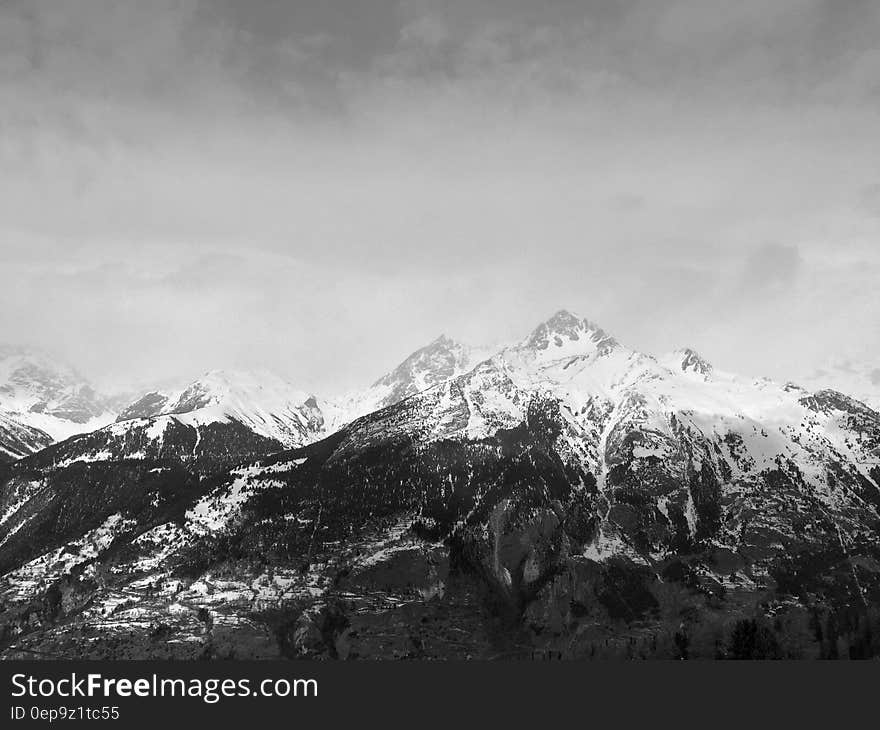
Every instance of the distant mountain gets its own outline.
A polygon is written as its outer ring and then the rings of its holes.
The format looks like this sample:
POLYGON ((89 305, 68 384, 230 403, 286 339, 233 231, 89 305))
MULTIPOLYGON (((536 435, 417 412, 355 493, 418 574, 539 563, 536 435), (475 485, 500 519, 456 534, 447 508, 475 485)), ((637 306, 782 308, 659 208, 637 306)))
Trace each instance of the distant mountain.
POLYGON ((0 416, 5 424, 0 439, 0 450, 9 455, 23 455, 43 447, 50 442, 93 430, 113 421, 114 415, 108 400, 97 393, 89 383, 72 368, 51 358, 45 354, 17 347, 0 346, 0 416))
POLYGON ((803 376, 796 378, 796 382, 804 387, 812 390, 833 389, 846 393, 861 400, 876 410, 880 410, 880 362, 859 362, 851 360, 834 361, 825 367, 817 369, 803 376))
POLYGON ((490 349, 468 347, 442 334, 434 341, 415 351, 390 372, 380 378, 368 388, 333 400, 330 404, 330 431, 336 430, 359 417, 395 404, 415 394, 467 372, 482 360, 494 354, 490 349))
POLYGON ((375 382, 368 392, 376 399, 377 409, 392 405, 408 397, 466 372, 482 359, 488 357, 490 353, 465 346, 442 334, 430 344, 416 351, 402 362, 398 367, 375 382))
MULTIPOLYGON (((431 344, 372 387, 375 409, 334 430, 322 425, 302 394, 281 399, 273 388, 260 419, 231 394, 239 388, 203 384, 138 406, 151 415, 114 424, 126 448, 95 460, 71 460, 60 443, 14 464, 0 487, 0 614, 10 658, 22 649, 72 656, 254 657, 275 656, 380 657, 667 657, 874 656, 880 600, 880 413, 846 394, 720 372, 691 349, 657 358, 630 349, 591 321, 561 310, 522 339, 487 357, 472 357, 446 337, 431 344), (164 428, 197 429, 171 439, 172 449, 140 451, 139 438, 164 428), (279 401, 291 404, 284 432, 258 436, 255 425, 276 424, 279 401), (244 462, 243 454, 280 445, 280 435, 304 445, 244 462), (219 428, 207 467, 197 457, 208 428, 219 428), (240 442, 227 440, 222 428, 237 427, 240 442)), ((323 417, 335 406, 313 401, 323 417)))
POLYGON ((713 371, 713 366, 698 353, 694 350, 690 348, 683 348, 658 358, 659 362, 673 371, 680 371, 686 373, 691 373, 704 378, 709 378, 713 371))
POLYGON ((174 417, 179 422, 194 426, 235 421, 247 427, 258 435, 275 440, 289 448, 308 441, 311 434, 320 431, 323 425, 323 417, 317 400, 314 396, 301 391, 285 380, 268 371, 254 372, 213 370, 179 390, 168 393, 150 392, 120 413, 117 423, 134 418, 174 417))
POLYGON ((79 437, 52 452, 60 463, 142 457, 160 452, 168 456, 179 451, 181 458, 201 456, 203 464, 215 462, 207 449, 220 449, 219 463, 227 463, 309 443, 370 412, 391 405, 422 390, 466 372, 490 351, 472 349, 443 336, 417 351, 367 389, 328 401, 300 391, 282 378, 267 371, 250 372, 213 370, 182 386, 149 391, 135 396, 101 396, 73 369, 57 363, 46 356, 18 348, 0 349, 0 410, 6 423, 0 446, 6 460, 18 458, 53 443, 79 437), (240 442, 244 433, 251 446, 243 450, 226 445, 218 434, 228 430, 233 441, 240 442), (201 443, 197 435, 209 426, 215 438, 201 443))
POLYGON ((471 349, 442 336, 405 359, 399 366, 363 391, 333 400, 325 400, 300 390, 282 378, 268 371, 251 372, 214 370, 179 388, 145 393, 120 410, 115 423, 61 443, 45 454, 42 461, 63 467, 76 461, 89 462, 129 459, 177 458, 186 463, 198 463, 203 470, 235 463, 310 443, 326 436, 359 417, 397 402, 467 371, 487 352, 471 349))
POLYGON ((202 475, 253 458, 311 442, 324 434, 324 417, 318 399, 298 390, 285 380, 268 372, 219 371, 215 369, 172 393, 150 392, 122 410, 115 423, 85 434, 81 434, 52 446, 37 457, 43 468, 62 468, 73 463, 115 462, 121 460, 170 460, 190 465, 202 475))

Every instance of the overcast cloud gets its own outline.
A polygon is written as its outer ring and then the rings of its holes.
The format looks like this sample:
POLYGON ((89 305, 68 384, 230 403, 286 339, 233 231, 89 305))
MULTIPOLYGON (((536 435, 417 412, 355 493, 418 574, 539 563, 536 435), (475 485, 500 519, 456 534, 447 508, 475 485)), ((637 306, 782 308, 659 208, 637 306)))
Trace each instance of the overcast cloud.
POLYGON ((628 345, 651 352, 693 345, 721 368, 782 377, 809 371, 835 355, 876 360, 880 347, 880 4, 871 0, 622 0, 614 2, 495 0, 247 1, 0 0, 0 339, 55 349, 101 383, 192 374, 211 367, 271 367, 308 389, 329 393, 365 383, 441 332, 474 343, 515 338, 562 306, 598 321, 628 345))

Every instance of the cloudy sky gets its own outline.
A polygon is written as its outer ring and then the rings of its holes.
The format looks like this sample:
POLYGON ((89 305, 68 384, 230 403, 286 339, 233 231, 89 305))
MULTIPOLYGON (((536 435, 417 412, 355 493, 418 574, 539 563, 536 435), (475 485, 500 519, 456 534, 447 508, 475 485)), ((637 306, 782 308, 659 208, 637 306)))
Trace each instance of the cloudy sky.
POLYGON ((838 354, 876 361, 880 348, 880 5, 874 0, 358 0, 0 0, 0 340, 50 348, 102 383, 190 375, 211 367, 268 367, 317 392, 331 392, 366 383, 442 332, 474 344, 516 338, 561 306, 590 316, 631 346, 654 353, 691 344, 721 368, 782 377, 812 369, 838 354))

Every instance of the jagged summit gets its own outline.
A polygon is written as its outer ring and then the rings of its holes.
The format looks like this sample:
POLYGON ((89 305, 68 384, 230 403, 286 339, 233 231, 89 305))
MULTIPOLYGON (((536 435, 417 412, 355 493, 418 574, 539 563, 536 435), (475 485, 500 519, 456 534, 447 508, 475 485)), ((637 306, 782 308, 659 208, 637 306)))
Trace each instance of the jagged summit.
POLYGON ((808 373, 800 373, 795 381, 812 391, 831 388, 844 392, 859 399, 876 410, 880 410, 880 368, 877 368, 876 359, 871 357, 864 357, 860 359, 842 359, 836 358, 827 363, 823 367, 808 373))
POLYGON ((566 309, 561 309, 556 312, 547 320, 541 324, 546 324, 551 327, 557 328, 561 331, 567 328, 577 328, 586 320, 566 309))
POLYGON ((166 393, 156 391, 147 393, 121 413, 118 422, 167 416, 192 426, 226 422, 233 420, 243 424, 259 435, 275 439, 286 445, 300 442, 305 431, 317 431, 323 423, 323 416, 315 396, 296 388, 283 378, 269 371, 211 370, 180 389, 166 393))
POLYGON ((152 391, 145 394, 128 406, 122 410, 116 420, 118 422, 141 418, 148 418, 159 414, 166 405, 169 398, 168 394, 158 391, 152 391))
POLYGON ((113 416, 108 401, 96 392, 89 382, 73 368, 43 352, 19 346, 1 345, 0 350, 0 410, 13 415, 19 423, 48 433, 53 439, 64 438, 72 434, 94 429, 113 420, 113 416))
POLYGON ((540 352, 558 350, 565 351, 557 353, 561 357, 570 352, 582 352, 594 349, 599 355, 606 354, 618 346, 618 341, 598 325, 587 318, 580 317, 567 310, 562 309, 547 320, 538 325, 520 345, 520 349, 529 349, 540 352))
MULTIPOLYGON (((414 395, 470 373, 483 364, 487 366, 486 373, 495 373, 491 377, 531 380, 552 379, 560 375, 549 372, 557 365, 569 359, 602 357, 619 348, 617 340, 592 321, 562 308, 540 324, 525 338, 517 342, 477 348, 465 345, 444 334, 414 352, 395 368, 377 381, 368 389, 339 400, 331 421, 331 426, 337 428, 363 415, 392 405, 414 395)), ((570 377, 575 371, 567 371, 564 377, 570 377)))
POLYGON ((466 371, 472 363, 472 349, 443 334, 429 344, 415 351, 393 370, 375 382, 371 388, 386 390, 381 399, 381 405, 387 405, 398 401, 408 396, 437 384, 466 371))
POLYGON ((684 372, 694 372, 706 376, 710 375, 713 370, 713 366, 695 350, 691 348, 684 348, 676 351, 675 354, 677 356, 680 369, 684 372))
POLYGON ((14 397, 24 400, 40 401, 57 397, 74 387, 87 386, 86 380, 70 366, 54 360, 45 353, 19 346, 4 345, 0 347, 0 398, 8 400, 14 397))

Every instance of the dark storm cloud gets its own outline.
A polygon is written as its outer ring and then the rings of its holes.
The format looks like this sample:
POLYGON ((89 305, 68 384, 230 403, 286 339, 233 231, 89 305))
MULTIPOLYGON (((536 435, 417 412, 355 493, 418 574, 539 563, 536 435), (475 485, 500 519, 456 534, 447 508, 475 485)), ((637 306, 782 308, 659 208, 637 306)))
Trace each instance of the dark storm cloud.
POLYGON ((284 0, 250 0, 244 4, 235 0, 219 0, 215 2, 204 2, 199 5, 199 12, 202 16, 251 35, 262 43, 283 44, 290 42, 308 42, 328 48, 340 59, 352 64, 361 64, 388 50, 396 43, 399 30, 398 14, 399 0, 374 0, 356 3, 342 2, 301 3, 284 0))
POLYGON ((869 0, 747 0, 735 3, 698 0, 596 2, 511 0, 396 0, 297 2, 278 0, 160 0, 146 4, 127 0, 11 0, 0 5, 0 70, 7 79, 50 79, 73 90, 126 96, 141 94, 158 98, 185 91, 192 101, 204 101, 220 91, 247 95, 272 92, 287 100, 302 101, 302 92, 324 86, 323 97, 352 90, 339 88, 344 77, 355 85, 370 84, 384 76, 443 76, 469 78, 487 75, 565 91, 594 90, 585 80, 598 77, 615 84, 711 91, 774 91, 784 98, 807 94, 857 94, 876 102, 880 8, 869 0))

